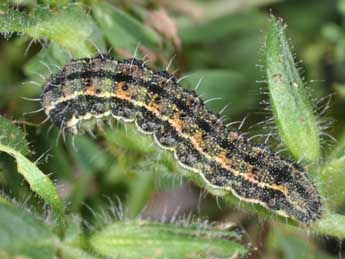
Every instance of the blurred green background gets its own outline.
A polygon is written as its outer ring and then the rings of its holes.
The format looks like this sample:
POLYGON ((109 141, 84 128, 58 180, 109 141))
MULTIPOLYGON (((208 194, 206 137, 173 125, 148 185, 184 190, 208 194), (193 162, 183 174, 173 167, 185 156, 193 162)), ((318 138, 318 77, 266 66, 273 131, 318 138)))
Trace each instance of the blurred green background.
MULTIPOLYGON (((163 70, 175 55, 169 71, 179 77, 191 75, 180 83, 185 87, 192 88, 203 78, 197 90, 204 100, 219 97, 223 98, 208 103, 209 108, 218 112, 228 105, 223 114, 228 123, 247 118, 242 130, 252 135, 261 134, 265 135, 257 138, 257 142, 265 141, 266 135, 272 133, 271 147, 282 148, 269 109, 264 67, 264 42, 270 14, 282 17, 287 25, 286 33, 294 48, 295 58, 311 99, 316 103, 324 131, 323 142, 323 158, 327 158, 334 146, 339 145, 337 156, 344 156, 345 130, 345 1, 327 0, 314 1, 240 0, 189 1, 185 0, 75 1, 44 1, 24 0, 10 2, 10 6, 24 15, 20 17, 13 13, 6 14, 1 11, 0 30, 4 34, 0 39, 0 114, 16 123, 24 131, 29 144, 31 161, 36 161, 41 170, 52 178, 65 202, 68 214, 77 214, 92 225, 97 225, 97 218, 112 205, 109 201, 120 202, 127 218, 141 217, 159 220, 190 216, 204 218, 212 222, 232 222, 244 229, 243 242, 251 251, 247 258, 342 258, 342 240, 309 234, 305 231, 253 215, 218 200, 182 177, 179 168, 169 153, 158 149, 149 137, 142 136, 131 127, 120 124, 111 129, 105 125, 103 131, 95 131, 95 137, 88 136, 68 137, 66 142, 58 138, 58 131, 55 127, 50 129, 50 122, 39 125, 45 118, 44 113, 24 114, 41 108, 40 104, 26 98, 39 98, 41 86, 50 73, 69 61, 71 57, 95 56, 98 51, 107 52, 118 58, 131 58, 140 41, 138 57, 148 60, 148 65, 157 70, 163 70)), ((14 197, 18 202, 43 214, 45 209, 16 170, 15 161, 8 155, 0 153, 0 187, 5 196, 14 197)), ((345 177, 337 177, 328 182, 336 189, 334 207, 338 212, 344 212, 345 177)))

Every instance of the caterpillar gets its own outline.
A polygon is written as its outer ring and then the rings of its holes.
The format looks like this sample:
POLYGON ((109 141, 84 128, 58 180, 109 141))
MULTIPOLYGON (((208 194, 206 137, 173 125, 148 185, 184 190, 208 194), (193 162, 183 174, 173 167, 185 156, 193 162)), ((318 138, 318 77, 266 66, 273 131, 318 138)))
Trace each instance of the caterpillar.
POLYGON ((317 190, 302 167, 295 163, 274 153, 267 145, 250 143, 238 130, 230 130, 224 124, 219 114, 213 112, 208 109, 202 99, 193 91, 181 87, 177 78, 166 71, 155 71, 151 69, 141 61, 134 58, 119 60, 107 55, 100 55, 93 58, 86 58, 73 60, 60 71, 52 75, 43 86, 40 98, 42 107, 48 117, 56 126, 73 134, 78 134, 85 130, 87 122, 111 117, 126 122, 133 122, 139 131, 146 134, 152 134, 157 144, 161 147, 172 151, 179 164, 185 168, 200 175, 207 185, 211 185, 217 189, 225 190, 231 193, 242 201, 260 205, 284 217, 294 219, 303 224, 308 224, 320 218, 322 214, 322 203, 317 190))

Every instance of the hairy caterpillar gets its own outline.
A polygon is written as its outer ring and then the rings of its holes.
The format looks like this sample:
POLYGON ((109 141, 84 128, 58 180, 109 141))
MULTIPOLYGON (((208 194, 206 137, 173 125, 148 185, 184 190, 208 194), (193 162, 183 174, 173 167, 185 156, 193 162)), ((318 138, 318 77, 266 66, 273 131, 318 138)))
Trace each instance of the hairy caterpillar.
POLYGON ((219 115, 208 110, 201 99, 193 91, 182 88, 175 77, 164 71, 155 72, 149 68, 142 62, 133 58, 120 61, 108 56, 101 55, 94 58, 86 58, 73 61, 65 66, 63 70, 51 76, 44 86, 41 95, 41 104, 47 115, 61 130, 66 130, 76 135, 85 128, 84 122, 94 118, 99 119, 109 116, 128 122, 134 122, 139 130, 144 133, 153 134, 155 141, 162 147, 173 151, 176 158, 180 165, 196 173, 200 174, 206 183, 218 188, 231 192, 242 201, 259 204, 285 217, 291 217, 305 224, 309 223, 321 217, 322 207, 319 194, 303 169, 299 165, 281 157, 273 152, 265 145, 258 145, 250 143, 236 131, 231 131, 225 127, 219 115))

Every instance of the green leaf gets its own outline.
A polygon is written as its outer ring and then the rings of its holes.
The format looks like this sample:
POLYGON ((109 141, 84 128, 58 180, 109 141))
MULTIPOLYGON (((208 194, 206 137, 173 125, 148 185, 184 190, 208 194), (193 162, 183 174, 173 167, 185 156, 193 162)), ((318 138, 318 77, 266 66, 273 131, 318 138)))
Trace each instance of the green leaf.
POLYGON ((35 164, 30 161, 24 156, 16 149, 17 145, 13 145, 13 142, 9 141, 6 142, 6 140, 11 140, 15 136, 20 136, 16 127, 12 125, 11 128, 10 123, 3 118, 1 118, 0 123, 0 135, 2 140, 0 143, 0 150, 7 153, 12 156, 16 159, 18 172, 22 175, 29 184, 32 191, 36 192, 45 202, 51 206, 56 213, 63 217, 64 213, 64 208, 63 203, 59 196, 58 192, 55 186, 51 180, 46 175, 41 172, 35 164))
POLYGON ((242 13, 248 10, 252 10, 256 7, 258 7, 274 3, 274 2, 278 2, 281 0, 242 0, 236 4, 236 2, 234 2, 226 0, 217 0, 217 3, 211 2, 206 1, 206 2, 201 1, 200 4, 201 9, 202 9, 206 19, 205 20, 212 18, 217 17, 228 14, 231 14, 242 13))
POLYGON ((148 154, 154 152, 155 148, 151 145, 153 141, 151 137, 147 137, 142 134, 138 133, 136 128, 129 125, 125 125, 124 127, 120 127, 112 129, 105 130, 105 137, 108 143, 115 145, 132 153, 142 154, 148 154))
POLYGON ((229 70, 214 69, 212 70, 198 70, 193 72, 191 76, 183 80, 182 84, 190 85, 193 90, 201 78, 201 82, 196 91, 202 98, 205 101, 215 98, 221 98, 208 102, 207 105, 211 110, 218 111, 222 110, 225 106, 229 105, 229 107, 225 110, 223 114, 235 114, 244 110, 249 106, 254 103, 257 98, 254 94, 249 96, 248 95, 249 89, 248 85, 250 85, 248 81, 239 73, 229 70), (248 98, 240 98, 244 96, 248 96, 248 98))
POLYGON ((13 206, 0 203, 0 229, 1 233, 0 238, 0 257, 3 258, 20 258, 24 258, 46 259, 53 258, 55 253, 54 244, 55 237, 43 223, 24 210, 13 206))
POLYGON ((88 259, 99 259, 99 257, 96 257, 77 247, 65 245, 61 244, 59 247, 60 250, 62 255, 62 258, 75 259, 81 259, 79 258, 88 259))
POLYGON ((155 178, 153 173, 147 170, 141 170, 135 175, 137 176, 135 180, 130 182, 128 198, 127 205, 129 213, 129 217, 134 218, 140 214, 150 198, 151 198, 155 190, 154 180, 155 178))
POLYGON ((0 116, 0 144, 7 146, 23 154, 24 155, 28 154, 29 152, 28 144, 22 131, 13 124, 8 120, 0 116))
POLYGON ((111 162, 107 153, 102 149, 93 141, 84 136, 78 136, 75 140, 75 145, 77 152, 73 148, 70 144, 71 152, 75 159, 78 163, 83 169, 92 173, 93 172, 105 170, 110 166, 111 162))
POLYGON ((263 25, 264 21, 264 16, 260 12, 254 11, 247 11, 247 12, 235 14, 221 16, 210 20, 204 20, 197 23, 193 20, 189 20, 186 22, 179 22, 179 34, 182 40, 183 44, 200 44, 201 41, 203 44, 216 41, 228 35, 235 35, 240 32, 247 31, 253 28, 257 28, 259 24, 263 25))
POLYGON ((224 258, 228 258, 235 255, 244 255, 247 251, 245 247, 228 239, 233 238, 238 238, 238 233, 213 229, 211 228, 203 228, 198 225, 180 226, 173 224, 166 224, 130 221, 113 223, 102 230, 93 234, 89 241, 93 249, 102 256, 110 256, 114 258, 133 258, 137 259, 144 258, 167 258, 171 259, 188 258, 204 258, 209 257, 224 258))
POLYGON ((339 195, 345 193, 345 181, 343 173, 345 170, 345 131, 337 142, 337 144, 334 149, 326 160, 327 161, 320 169, 320 178, 322 181, 322 185, 320 186, 322 194, 327 198, 327 202, 330 208, 335 208, 342 204, 345 199, 344 195, 339 195))
POLYGON ((8 7, 8 5, 0 5, 0 32, 8 34, 14 32, 18 32, 27 34, 35 40, 38 40, 43 38, 51 40, 57 43, 71 52, 74 56, 79 57, 87 56, 96 52, 95 44, 100 49, 104 50, 105 46, 100 34, 98 28, 90 16, 86 15, 79 5, 70 5, 64 8, 58 9, 50 9, 47 7, 42 7, 38 6, 29 14, 25 12, 8 7))
POLYGON ((317 119, 313 112, 313 108, 307 93, 303 82, 300 77, 292 56, 288 43, 284 34, 284 27, 281 20, 277 21, 273 16, 270 21, 270 29, 267 36, 266 43, 266 70, 271 104, 276 124, 280 135, 283 141, 295 159, 302 158, 307 161, 316 162, 320 159, 320 144, 319 131, 317 119))
POLYGON ((72 215, 66 219, 66 225, 64 233, 64 237, 62 241, 57 244, 59 251, 62 254, 61 258, 76 259, 81 259, 79 258, 88 259, 92 259, 99 258, 93 256, 87 252, 82 249, 83 245, 84 238, 81 221, 80 217, 76 215, 72 215))
POLYGON ((124 12, 107 3, 100 3, 93 6, 93 13, 104 35, 114 48, 123 48, 131 50, 134 50, 139 42, 148 47, 153 48, 157 48, 160 44, 160 39, 158 35, 151 29, 147 26, 145 26, 135 19, 124 12))
POLYGON ((88 194, 88 190, 89 186, 93 184, 94 179, 99 173, 107 170, 110 166, 110 160, 108 154, 95 143, 94 141, 90 140, 84 136, 79 136, 75 138, 75 146, 77 150, 75 150, 73 146, 72 141, 73 140, 69 141, 70 145, 69 148, 74 159, 78 167, 82 170, 82 174, 78 177, 78 181, 74 182, 73 192, 71 195, 70 210, 75 211, 80 209, 80 205, 88 194))
POLYGON ((294 259, 317 258, 326 258, 330 259, 333 258, 324 252, 322 248, 316 247, 310 239, 308 234, 303 231, 298 231, 293 227, 287 225, 279 224, 273 224, 266 243, 268 246, 267 250, 274 250, 269 252, 270 254, 274 252, 275 254, 280 253, 282 258, 287 259, 294 259))
POLYGON ((310 226, 310 230, 311 230, 317 233, 322 234, 338 237, 338 238, 343 239, 345 238, 345 216, 340 214, 332 213, 326 211, 323 216, 322 219, 316 222, 310 226))
POLYGON ((60 46, 52 41, 49 46, 41 51, 35 56, 27 63, 25 64, 24 69, 24 73, 35 80, 43 80, 37 75, 40 74, 46 77, 50 76, 53 73, 55 73, 67 63, 70 59, 69 54, 60 46))

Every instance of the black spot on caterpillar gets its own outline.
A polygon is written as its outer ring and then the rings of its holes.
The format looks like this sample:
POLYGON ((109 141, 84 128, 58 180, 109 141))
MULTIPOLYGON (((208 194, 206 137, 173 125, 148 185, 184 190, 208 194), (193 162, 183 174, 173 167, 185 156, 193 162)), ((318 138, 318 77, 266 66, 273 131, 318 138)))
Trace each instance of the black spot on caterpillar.
POLYGON ((48 117, 61 129, 77 134, 83 130, 83 121, 94 119, 101 119, 111 116, 118 120, 135 123, 139 131, 153 135, 156 142, 163 148, 173 151, 176 159, 180 165, 200 175, 208 185, 231 192, 242 201, 259 204, 285 217, 290 217, 306 224, 321 218, 322 206, 319 194, 303 168, 297 164, 274 153, 265 145, 258 145, 250 143, 236 131, 229 130, 223 123, 219 115, 208 110, 203 102, 194 91, 188 90, 181 87, 176 78, 165 71, 157 72, 150 69, 140 61, 133 58, 121 61, 107 56, 96 56, 98 57, 75 60, 65 66, 63 70, 51 76, 44 86, 41 95, 41 103, 48 117))

